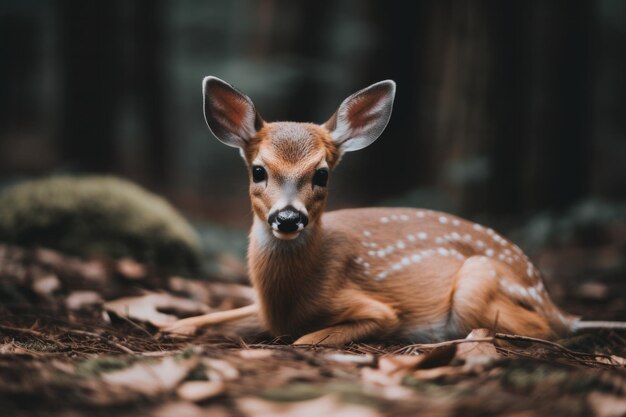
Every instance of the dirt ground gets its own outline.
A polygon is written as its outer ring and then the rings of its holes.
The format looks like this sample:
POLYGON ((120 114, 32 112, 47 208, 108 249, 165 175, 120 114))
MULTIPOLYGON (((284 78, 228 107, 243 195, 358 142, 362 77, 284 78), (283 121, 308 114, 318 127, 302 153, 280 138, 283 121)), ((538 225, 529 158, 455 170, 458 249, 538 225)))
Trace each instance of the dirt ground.
MULTIPOLYGON (((172 313, 181 316, 245 305, 252 299, 250 287, 161 275, 152 269, 132 261, 81 260, 43 249, 29 249, 0 245, 0 413, 4 416, 229 416, 517 416, 626 416, 626 332, 593 331, 553 343, 475 329, 465 340, 408 346, 391 342, 350 345, 338 350, 316 346, 294 347, 254 331, 254 322, 246 329, 214 328, 190 339, 177 339, 159 333, 150 322, 172 319, 172 313)), ((546 275, 547 285, 556 301, 570 312, 594 319, 626 320, 626 237, 590 246, 573 243, 542 248, 532 255, 546 275)))

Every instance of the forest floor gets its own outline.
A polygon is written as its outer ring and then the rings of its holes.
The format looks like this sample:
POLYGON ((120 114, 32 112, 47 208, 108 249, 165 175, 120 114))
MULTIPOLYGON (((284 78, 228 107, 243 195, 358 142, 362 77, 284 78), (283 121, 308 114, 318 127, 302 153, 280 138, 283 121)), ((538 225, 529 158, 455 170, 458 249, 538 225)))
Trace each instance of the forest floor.
MULTIPOLYGON (((149 322, 172 319, 171 314, 186 315, 244 305, 252 299, 250 287, 162 275, 133 261, 79 260, 53 251, 0 245, 0 414, 4 416, 178 416, 422 416, 626 416, 626 333, 613 331, 595 331, 551 343, 476 330, 465 340, 430 345, 354 344, 338 349, 315 346, 294 347, 263 334, 241 337, 232 329, 214 328, 192 338, 178 339, 162 334, 149 322)), ((558 304, 570 312, 594 319, 626 319, 626 238, 590 247, 575 245, 545 248, 533 255, 541 269, 549 271, 547 285, 558 304)))

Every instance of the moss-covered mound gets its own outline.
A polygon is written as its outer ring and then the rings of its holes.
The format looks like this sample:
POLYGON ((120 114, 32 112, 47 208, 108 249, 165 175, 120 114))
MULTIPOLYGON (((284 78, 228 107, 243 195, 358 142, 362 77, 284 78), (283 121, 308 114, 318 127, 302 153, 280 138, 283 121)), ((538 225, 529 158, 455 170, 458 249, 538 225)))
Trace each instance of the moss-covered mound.
POLYGON ((130 182, 112 177, 56 177, 26 182, 10 188, 0 195, 0 240, 24 246, 44 246, 85 257, 106 256, 115 258, 130 257, 177 272, 193 272, 199 265, 199 243, 197 235, 187 221, 165 200, 130 182))

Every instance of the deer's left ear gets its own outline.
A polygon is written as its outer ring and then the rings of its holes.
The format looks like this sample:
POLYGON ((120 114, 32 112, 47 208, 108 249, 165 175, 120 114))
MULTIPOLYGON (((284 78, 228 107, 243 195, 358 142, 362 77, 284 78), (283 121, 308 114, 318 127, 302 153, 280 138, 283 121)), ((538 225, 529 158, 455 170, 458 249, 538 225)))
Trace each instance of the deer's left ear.
POLYGON ((386 80, 374 84, 353 94, 344 100, 336 112, 324 125, 330 132, 332 138, 338 146, 341 152, 355 151, 367 147, 377 139, 384 130, 391 116, 395 92, 395 82, 391 80, 386 80))

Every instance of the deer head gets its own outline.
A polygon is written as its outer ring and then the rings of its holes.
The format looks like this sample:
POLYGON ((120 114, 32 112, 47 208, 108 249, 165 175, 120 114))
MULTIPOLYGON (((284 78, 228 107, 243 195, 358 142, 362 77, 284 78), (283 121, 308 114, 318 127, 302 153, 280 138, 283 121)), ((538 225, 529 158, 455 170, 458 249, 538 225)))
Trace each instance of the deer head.
POLYGON ((274 237, 284 240, 296 239, 307 226, 318 222, 325 208, 329 172, 336 166, 344 152, 354 151, 367 147, 377 139, 385 128, 390 118, 395 94, 395 84, 392 80, 381 81, 355 93, 344 100, 331 118, 322 124, 287 122, 264 122, 250 98, 222 80, 210 76, 203 79, 204 107, 205 118, 210 131, 224 144, 239 148, 249 170, 250 182, 249 192, 254 214, 271 232, 274 237))

